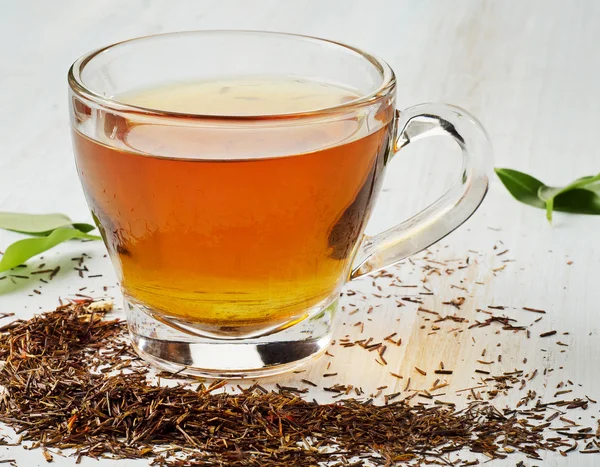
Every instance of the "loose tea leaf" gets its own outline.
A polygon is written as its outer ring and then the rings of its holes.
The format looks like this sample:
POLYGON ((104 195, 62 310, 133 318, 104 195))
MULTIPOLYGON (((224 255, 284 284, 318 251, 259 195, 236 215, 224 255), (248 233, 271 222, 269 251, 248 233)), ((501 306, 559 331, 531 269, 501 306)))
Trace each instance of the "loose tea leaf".
POLYGON ((552 221, 552 211, 558 211, 582 214, 591 214, 600 215, 600 175, 581 177, 565 187, 552 187, 527 174, 515 170, 498 167, 495 171, 502 182, 515 199, 529 205, 546 210, 548 220, 552 221))
POLYGON ((33 257, 67 240, 78 238, 83 239, 98 240, 100 237, 89 234, 75 228, 70 228, 63 227, 53 230, 48 236, 23 239, 13 243, 6 250, 0 261, 0 272, 8 270, 21 264, 33 257))
MULTIPOLYGON (((428 395, 429 403, 409 403, 411 396, 396 402, 397 392, 387 396, 385 406, 350 398, 323 405, 299 397, 297 388, 280 386, 279 392, 268 391, 256 383, 236 394, 212 392, 227 385, 225 380, 207 386, 203 384, 164 386, 153 384, 146 364, 138 358, 126 340, 127 328, 123 321, 104 319, 106 308, 89 300, 79 300, 26 321, 18 320, 0 328, 0 385, 3 389, 0 405, 0 420, 13 428, 24 441, 32 441, 34 447, 73 449, 78 462, 84 456, 120 459, 151 458, 151 465, 166 467, 212 466, 249 467, 313 467, 317 465, 372 466, 479 465, 483 460, 504 459, 516 452, 539 461, 541 451, 562 451, 564 456, 577 440, 589 450, 597 441, 591 427, 584 427, 575 432, 552 427, 547 415, 564 414, 567 410, 588 408, 588 400, 557 400, 525 407, 535 394, 515 408, 498 409, 491 402, 476 398, 461 409, 428 395), (482 457, 469 462, 449 457, 466 450, 482 457)), ((504 388, 510 388, 525 377, 522 370, 488 377, 504 388)), ((324 390, 344 394, 349 386, 338 384, 324 390)), ((475 396, 474 389, 487 387, 483 385, 467 389, 475 396)))
POLYGON ((0 228, 26 234, 48 235, 55 229, 63 227, 72 227, 85 233, 95 230, 95 226, 85 223, 73 223, 71 219, 67 216, 59 213, 47 214, 31 214, 11 212, 0 212, 0 228))

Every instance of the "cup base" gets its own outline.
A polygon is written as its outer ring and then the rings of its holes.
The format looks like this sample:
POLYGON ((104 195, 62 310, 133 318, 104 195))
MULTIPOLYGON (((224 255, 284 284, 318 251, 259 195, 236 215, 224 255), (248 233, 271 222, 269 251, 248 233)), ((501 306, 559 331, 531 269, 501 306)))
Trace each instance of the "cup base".
POLYGON ((126 299, 125 303, 128 325, 133 345, 140 357, 153 365, 169 372, 211 378, 252 378, 269 376, 293 370, 317 358, 325 352, 331 340, 333 318, 339 302, 337 296, 327 305, 308 311, 305 319, 283 329, 259 337, 230 339, 202 337, 168 325, 144 311, 143 307, 126 299))

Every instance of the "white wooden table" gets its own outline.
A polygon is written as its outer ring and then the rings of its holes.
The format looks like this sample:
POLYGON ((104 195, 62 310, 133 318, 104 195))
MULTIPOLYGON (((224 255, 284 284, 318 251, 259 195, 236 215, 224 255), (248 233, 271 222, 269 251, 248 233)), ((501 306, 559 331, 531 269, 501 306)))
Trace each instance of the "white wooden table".
MULTIPOLYGON (((600 114, 600 3, 594 0, 484 1, 480 0, 364 1, 343 0, 261 1, 121 1, 85 2, 69 0, 15 2, 0 1, 0 210, 32 212, 63 212, 80 221, 90 219, 74 167, 68 126, 66 72, 72 61, 87 51, 129 37, 188 29, 266 29, 314 35, 350 43, 385 58, 397 72, 399 107, 427 101, 443 101, 462 106, 479 117, 491 136, 498 166, 515 168, 530 173, 550 184, 562 184, 600 170, 599 132, 600 114)), ((531 327, 531 340, 489 328, 461 333, 444 332, 429 335, 431 326, 412 304, 397 309, 396 298, 411 291, 385 288, 381 294, 394 293, 390 299, 373 298, 370 278, 348 287, 368 295, 367 303, 344 297, 346 311, 339 316, 336 338, 361 335, 356 322, 364 322, 364 335, 380 338, 396 330, 404 344, 386 352, 387 368, 377 364, 373 354, 358 348, 331 347, 335 358, 324 357, 302 374, 282 378, 283 384, 296 384, 301 376, 323 386, 340 382, 363 387, 367 394, 386 384, 388 393, 403 389, 409 376, 415 389, 429 387, 440 359, 456 371, 449 379, 449 393, 478 381, 474 370, 484 348, 495 358, 501 350, 504 362, 493 370, 557 368, 528 387, 550 399, 559 381, 573 380, 574 395, 600 398, 600 354, 597 347, 600 324, 600 217, 556 214, 553 226, 548 225, 543 212, 515 202, 495 178, 486 201, 470 221, 431 250, 435 259, 471 258, 474 265, 461 275, 432 278, 433 297, 424 297, 426 306, 445 313, 453 312, 440 302, 461 295, 468 298, 458 313, 470 320, 479 319, 477 309, 497 304, 515 307, 504 312, 529 326, 537 316, 519 309, 524 306, 548 310, 542 321, 531 327), (562 337, 568 348, 538 337, 539 333, 553 329, 571 333, 562 337), (329 361, 336 378, 321 378, 329 361), (425 378, 414 370, 416 366, 430 372, 425 378), (404 381, 389 376, 389 371, 404 375, 404 381), (366 314, 369 305, 379 305, 374 313, 366 314)), ((14 312, 22 318, 56 307, 59 296, 68 297, 87 285, 86 293, 102 296, 104 284, 119 306, 120 299, 114 275, 101 243, 74 243, 56 249, 30 264, 62 265, 61 272, 48 286, 35 280, 0 281, 0 312, 14 312), (84 252, 94 257, 87 263, 91 274, 103 274, 102 278, 80 279, 70 258, 84 252)), ((438 196, 456 174, 458 155, 443 157, 447 143, 433 141, 403 151, 392 163, 369 231, 378 231, 414 213, 438 196), (389 188, 402 182, 401 193, 389 188)), ((545 456, 544 466, 600 466, 600 455, 545 456)), ((0 458, 15 458, 21 466, 46 465, 40 451, 0 447, 0 458)), ((422 277, 408 262, 397 271, 406 284, 422 277)), ((82 465, 121 466, 125 462, 83 460, 82 465)), ((0 250, 18 235, 0 232, 0 250)), ((74 459, 56 456, 55 465, 74 465, 74 459)), ((523 395, 516 391, 504 403, 512 404, 523 395)), ((519 458, 513 457, 493 465, 514 465, 519 458)), ((586 416, 598 414, 598 405, 591 405, 586 416)), ((326 394, 314 390, 310 395, 325 400, 326 394)), ((528 459, 524 465, 542 465, 528 459)), ((147 465, 146 460, 126 465, 147 465)))

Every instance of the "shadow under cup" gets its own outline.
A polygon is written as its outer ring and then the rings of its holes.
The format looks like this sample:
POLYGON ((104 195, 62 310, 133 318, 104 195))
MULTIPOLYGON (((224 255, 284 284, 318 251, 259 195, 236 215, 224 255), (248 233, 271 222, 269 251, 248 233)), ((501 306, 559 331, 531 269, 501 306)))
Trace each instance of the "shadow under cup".
POLYGON ((132 341, 141 356, 165 369, 206 376, 256 376, 286 371, 323 352, 330 341, 332 320, 341 288, 348 277, 393 144, 394 76, 387 65, 350 47, 312 38, 272 33, 207 31, 160 35, 123 42, 92 53, 76 61, 69 73, 71 123, 77 168, 88 202, 122 284, 132 341))

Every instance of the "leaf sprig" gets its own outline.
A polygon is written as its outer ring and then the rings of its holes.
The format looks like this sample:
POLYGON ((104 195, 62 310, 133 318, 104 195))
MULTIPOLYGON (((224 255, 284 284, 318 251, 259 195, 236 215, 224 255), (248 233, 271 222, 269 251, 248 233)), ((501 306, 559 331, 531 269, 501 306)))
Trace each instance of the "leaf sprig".
POLYGON ((31 258, 65 241, 75 238, 93 240, 101 240, 99 236, 88 234, 95 229, 94 225, 83 223, 75 223, 67 216, 63 214, 30 214, 6 212, 0 212, 0 228, 29 235, 33 237, 19 240, 8 246, 0 260, 0 272, 6 271, 19 265, 31 258))
POLYGON ((556 187, 548 186, 530 175, 512 169, 498 168, 494 170, 502 182, 514 198, 523 203, 546 210, 546 217, 551 223, 553 211, 558 211, 582 214, 600 215, 600 175, 582 177, 563 187, 556 187))

